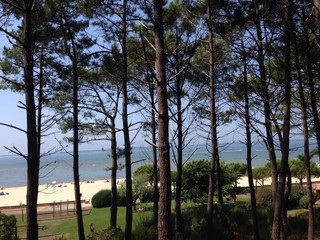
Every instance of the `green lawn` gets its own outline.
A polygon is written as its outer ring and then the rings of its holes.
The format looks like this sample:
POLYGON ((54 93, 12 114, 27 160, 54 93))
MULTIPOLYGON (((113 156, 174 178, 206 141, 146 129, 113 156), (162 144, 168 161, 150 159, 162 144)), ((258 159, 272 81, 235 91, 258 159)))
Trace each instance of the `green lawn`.
MULTIPOLYGON (((63 234, 64 238, 69 240, 77 240, 77 227, 76 216, 71 218, 62 219, 43 221, 39 221, 39 227, 46 227, 46 229, 39 229, 39 236, 53 235, 58 234, 63 234)), ((84 227, 86 237, 90 232, 90 224, 92 223, 97 231, 107 228, 110 224, 110 208, 92 208, 89 214, 83 215, 84 227)), ((147 204, 145 203, 141 206, 146 207, 147 210, 143 212, 133 211, 133 229, 135 229, 135 222, 138 222, 142 218, 148 217, 152 217, 153 213, 153 204, 149 203, 147 204)), ((124 232, 125 226, 126 207, 118 207, 117 221, 117 224, 124 232)), ((25 219, 23 223, 21 215, 17 215, 18 225, 18 229, 19 237, 24 237, 26 231, 25 227, 26 221, 25 219)), ((188 202, 186 203, 182 203, 182 208, 194 207, 198 205, 192 202, 188 202)), ((239 203, 245 203, 250 199, 242 198, 238 198, 237 201, 239 203)), ((174 209, 175 202, 172 200, 172 209, 174 209)), ((140 208, 138 204, 137 209, 140 208)))
MULTIPOLYGON (((63 234, 64 237, 69 240, 77 240, 77 228, 76 217, 71 218, 45 221, 39 221, 39 227, 46 226, 46 230, 39 229, 39 236, 52 235, 64 233, 63 234)), ((92 222, 96 230, 100 230, 106 228, 110 225, 110 208, 104 208, 98 209, 92 208, 91 213, 83 216, 85 233, 86 237, 90 232, 90 225, 92 222)), ((118 207, 118 215, 117 222, 123 231, 125 227, 125 215, 126 207, 118 207)), ((152 208, 148 207, 146 211, 142 212, 134 211, 133 214, 133 229, 134 227, 134 221, 140 220, 139 218, 147 216, 152 216, 152 208)), ((21 216, 17 216, 18 223, 18 227, 19 237, 25 237, 25 222, 22 222, 21 216)))
MULTIPOLYGON (((39 227, 44 227, 45 225, 46 229, 39 229, 39 236, 54 235, 63 233, 64 238, 69 240, 77 240, 77 227, 76 218, 75 216, 71 218, 53 220, 45 221, 39 221, 39 227)), ((84 223, 85 235, 88 236, 90 232, 90 224, 92 223, 97 231, 107 228, 110 224, 110 208, 92 208, 89 214, 83 216, 84 223)), ((139 222, 139 219, 144 219, 147 217, 152 217, 153 211, 152 206, 152 202, 148 204, 142 204, 147 210, 143 212, 133 211, 133 231, 135 228, 135 223, 139 222)), ((124 232, 125 224, 126 207, 118 207, 118 225, 124 232)), ((19 237, 24 237, 26 231, 25 227, 26 221, 22 222, 22 218, 21 215, 17 215, 18 225, 18 229, 19 237)), ((289 217, 293 217, 305 212, 305 209, 298 209, 296 210, 290 210, 288 213, 289 217)), ((238 197, 237 200, 237 205, 245 204, 251 199, 238 197)), ((198 206, 198 205, 192 202, 188 202, 186 203, 182 203, 182 208, 188 208, 198 206)), ((172 202, 172 207, 174 210, 174 202, 172 202)), ((231 207, 234 205, 232 204, 225 206, 231 207)))

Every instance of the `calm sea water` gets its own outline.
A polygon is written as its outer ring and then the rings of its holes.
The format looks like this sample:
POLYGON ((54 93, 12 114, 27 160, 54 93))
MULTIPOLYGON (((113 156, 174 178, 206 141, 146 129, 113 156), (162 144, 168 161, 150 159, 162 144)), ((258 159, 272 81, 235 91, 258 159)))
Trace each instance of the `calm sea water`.
MULTIPOLYGON (((40 183, 42 184, 49 183, 53 181, 60 182, 73 182, 72 163, 72 156, 61 152, 41 158, 40 183)), ((110 178, 111 172, 105 169, 111 166, 110 150, 98 150, 94 151, 80 151, 80 181, 110 178)), ((9 156, 0 156, 0 186, 10 187, 26 185, 26 160, 14 155, 9 156)), ((246 163, 246 150, 244 144, 240 143, 233 143, 231 144, 221 144, 220 149, 220 159, 226 163, 235 162, 246 163)), ((152 164, 152 152, 150 147, 133 147, 132 154, 132 162, 140 161, 132 166, 133 171, 143 164, 152 164)), ((210 159, 210 154, 204 144, 197 146, 193 146, 185 150, 184 155, 184 159, 196 160, 205 159, 210 159)), ((266 149, 262 144, 256 144, 253 148, 253 166, 258 167, 262 166, 267 162, 268 156, 266 149)), ((296 158, 296 156, 303 153, 302 142, 296 140, 291 143, 290 159, 296 158)), ((118 171, 118 178, 125 178, 125 169, 118 171)), ((174 163, 172 162, 172 169, 176 169, 174 163)), ((119 162, 124 163, 123 157, 119 162)), ((175 156, 171 154, 171 160, 175 156)), ((280 157, 279 151, 277 157, 280 157)))

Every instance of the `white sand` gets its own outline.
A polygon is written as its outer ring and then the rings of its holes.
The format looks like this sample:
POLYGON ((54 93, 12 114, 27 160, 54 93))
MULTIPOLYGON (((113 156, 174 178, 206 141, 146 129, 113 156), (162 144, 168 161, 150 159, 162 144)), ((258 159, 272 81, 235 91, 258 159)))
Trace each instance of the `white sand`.
MULTIPOLYGON (((39 187, 38 204, 58 202, 74 201, 74 185, 71 183, 64 183, 62 184, 56 183, 53 188, 52 185, 46 186, 41 184, 39 187)), ((0 207, 11 206, 18 206, 22 204, 26 204, 26 187, 15 187, 11 188, 5 188, 0 190, 0 193, 4 191, 5 195, 0 195, 0 207)), ((80 190, 82 195, 81 199, 85 200, 90 202, 93 195, 99 191, 103 189, 111 189, 111 182, 107 182, 106 180, 97 180, 92 182, 82 182, 80 186, 80 190)), ((247 187, 249 186, 247 177, 243 177, 238 180, 238 187, 247 187)), ((271 177, 264 180, 264 185, 271 185, 271 177)), ((320 178, 312 178, 313 183, 320 183, 320 178)), ((298 179, 293 178, 291 183, 299 183, 298 179)), ((123 179, 118 179, 118 185, 125 181, 123 179)), ((262 186, 259 182, 257 186, 262 186)), ((258 183, 254 182, 255 186, 258 183)))
MULTIPOLYGON (((240 187, 249 187, 248 178, 246 177, 242 177, 238 180, 238 184, 236 184, 240 187)), ((264 179, 263 185, 266 186, 272 185, 271 184, 271 177, 269 178, 264 179)), ((312 182, 314 186, 316 183, 320 183, 320 178, 312 178, 312 182)), ((299 183, 300 183, 299 179, 295 178, 292 178, 292 184, 299 183)), ((262 185, 261 181, 258 182, 254 180, 254 185, 257 186, 262 186, 262 185)), ((306 179, 303 179, 303 183, 305 184, 306 183, 306 179)), ((315 189, 315 186, 314 187, 315 189)))
MULTIPOLYGON (((53 185, 40 185, 39 188, 38 200, 38 204, 48 203, 64 201, 74 201, 74 184, 70 183, 57 183, 53 185)), ((27 188, 26 187, 21 187, 5 188, 0 191, 5 193, 5 195, 0 195, 0 207, 9 206, 18 206, 22 204, 26 204, 26 192, 27 188)), ((111 189, 111 182, 107 182, 106 180, 96 180, 98 181, 85 182, 81 182, 80 189, 82 195, 81 200, 91 201, 92 196, 99 191, 103 189, 111 189)), ((125 180, 120 178, 118 181, 119 184, 125 180)))

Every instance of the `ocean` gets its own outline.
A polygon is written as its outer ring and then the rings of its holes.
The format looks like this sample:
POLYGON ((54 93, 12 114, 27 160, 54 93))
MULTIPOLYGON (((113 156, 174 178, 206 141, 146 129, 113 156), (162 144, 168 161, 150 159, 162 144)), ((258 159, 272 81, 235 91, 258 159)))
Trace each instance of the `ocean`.
MULTIPOLYGON (((111 171, 106 171, 106 168, 111 167, 110 149, 98 149, 100 150, 80 151, 80 157, 79 168, 81 181, 104 179, 110 179, 111 175, 111 171)), ((60 152, 41 158, 40 180, 40 184, 50 183, 55 180, 57 183, 66 182, 73 182, 72 163, 72 156, 64 152, 60 152)), ((0 158, 0 186, 9 187, 26 186, 26 160, 21 157, 14 155, 2 155, 0 158)), ((220 144, 219 148, 220 156, 220 160, 229 163, 233 162, 246 163, 246 149, 244 143, 220 144)), ((142 165, 148 164, 152 164, 152 151, 150 147, 133 147, 132 152, 132 162, 137 162, 132 165, 133 171, 142 165)), ((193 145, 185 149, 184 154, 184 160, 193 161, 191 160, 210 159, 210 155, 205 144, 193 145)), ((265 165, 268 160, 268 154, 263 144, 259 143, 253 146, 253 167, 259 167, 265 165)), ((291 144, 290 159, 294 159, 299 155, 303 154, 303 142, 300 140, 293 140, 291 144)), ((125 178, 125 171, 124 169, 117 172, 117 178, 125 178)), ((171 163, 171 170, 175 169, 174 160, 171 163)), ((120 158, 119 163, 124 164, 124 158, 120 158)), ((171 159, 175 158, 173 153, 170 154, 171 159)), ((276 157, 280 157, 279 151, 276 157)), ((315 143, 311 148, 315 148, 315 143)))

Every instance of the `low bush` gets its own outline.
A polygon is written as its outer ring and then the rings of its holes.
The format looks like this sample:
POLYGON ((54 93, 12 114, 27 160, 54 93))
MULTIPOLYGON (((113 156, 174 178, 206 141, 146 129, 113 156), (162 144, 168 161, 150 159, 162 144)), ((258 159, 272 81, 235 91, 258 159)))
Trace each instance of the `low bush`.
POLYGON ((273 203, 272 188, 270 187, 261 187, 256 193, 256 201, 257 207, 264 207, 268 206, 273 203))
POLYGON ((0 240, 14 240, 18 239, 17 234, 17 221, 15 216, 13 215, 9 215, 1 214, 0 212, 0 223, 2 223, 0 226, 0 240))
POLYGON ((90 233, 87 237, 86 239, 91 240, 120 240, 124 239, 124 235, 123 231, 119 228, 115 229, 109 228, 96 232, 90 233))
MULTIPOLYGON (((300 208, 304 208, 307 209, 308 207, 308 198, 306 194, 305 196, 301 197, 299 201, 299 206, 300 208)), ((313 204, 316 202, 317 198, 317 194, 313 192, 312 194, 312 198, 313 204)))
POLYGON ((307 195, 307 189, 299 185, 295 184, 293 184, 291 189, 291 193, 288 200, 287 205, 287 209, 291 209, 298 208, 299 206, 299 202, 302 197, 307 195))
POLYGON ((124 187, 120 187, 119 189, 118 187, 117 198, 117 206, 126 206, 126 188, 124 187))
MULTIPOLYGON (((291 189, 291 193, 288 199, 287 204, 286 206, 288 210, 301 207, 300 203, 300 198, 305 198, 301 200, 302 205, 304 200, 305 201, 307 195, 307 191, 306 188, 301 186, 297 184, 293 184, 291 189)), ((270 187, 261 187, 256 193, 256 200, 257 206, 258 208, 262 207, 266 207, 272 204, 273 202, 272 192, 272 188, 270 187)), ((316 195, 313 195, 314 203, 316 199, 316 195)))
POLYGON ((299 202, 299 206, 302 208, 303 208, 307 209, 308 207, 308 197, 306 196, 304 196, 300 198, 299 202))
POLYGON ((153 223, 153 219, 152 217, 148 217, 144 215, 141 215, 140 219, 137 220, 135 228, 132 234, 133 236, 132 240, 144 240, 157 239, 157 225, 156 227, 153 223))
MULTIPOLYGON (((111 190, 101 190, 93 196, 91 202, 93 207, 96 208, 110 207, 111 205, 111 190)), ((126 206, 126 189, 122 187, 120 187, 117 192, 117 206, 126 206)))
POLYGON ((98 208, 109 207, 111 206, 111 191, 109 190, 101 190, 93 196, 91 200, 91 203, 94 208, 98 208))
POLYGON ((139 198, 141 201, 142 202, 146 203, 147 202, 153 202, 154 198, 154 192, 153 188, 150 187, 148 188, 143 192, 140 193, 139 198))

